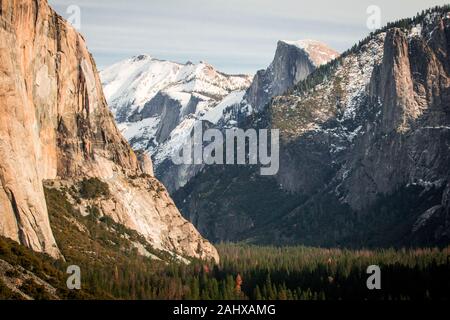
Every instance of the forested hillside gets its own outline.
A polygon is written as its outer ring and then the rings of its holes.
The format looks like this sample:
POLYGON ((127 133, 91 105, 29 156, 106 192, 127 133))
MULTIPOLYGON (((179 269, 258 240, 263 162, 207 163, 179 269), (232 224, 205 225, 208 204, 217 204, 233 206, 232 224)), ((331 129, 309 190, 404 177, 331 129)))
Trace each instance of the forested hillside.
POLYGON ((81 237, 77 239, 80 243, 92 241, 93 247, 101 253, 96 259, 86 260, 69 249, 69 243, 62 245, 68 261, 56 261, 44 255, 36 253, 7 239, 0 238, 0 263, 3 267, 0 271, 0 299, 148 299, 207 300, 211 299, 278 300, 363 300, 367 299, 382 300, 395 300, 412 299, 417 300, 448 299, 450 284, 449 248, 442 250, 437 249, 358 251, 301 247, 262 247, 239 244, 222 244, 217 246, 223 262, 218 266, 195 260, 189 265, 172 262, 167 263, 140 256, 134 252, 125 253, 111 243, 114 239, 101 237, 105 224, 100 221, 94 222, 87 219, 79 221, 91 231, 97 230, 100 236, 98 240, 81 237), (68 290, 65 283, 67 278, 66 267, 72 264, 80 265, 82 275, 82 290, 68 290), (366 280, 370 275, 366 273, 367 266, 375 264, 381 267, 381 290, 367 290, 366 280))

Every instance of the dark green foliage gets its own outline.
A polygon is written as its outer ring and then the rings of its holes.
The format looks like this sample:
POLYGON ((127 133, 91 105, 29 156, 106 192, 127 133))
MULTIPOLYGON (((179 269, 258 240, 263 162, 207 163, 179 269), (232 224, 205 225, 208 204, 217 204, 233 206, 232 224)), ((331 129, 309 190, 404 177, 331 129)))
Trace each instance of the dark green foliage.
POLYGON ((43 286, 36 283, 32 280, 31 279, 27 279, 20 287, 19 289, 24 293, 32 297, 36 300, 48 300, 52 298, 47 292, 43 286))
MULTIPOLYGON (((0 259, 6 261, 14 267, 21 267, 42 279, 52 286, 57 289, 56 293, 60 298, 81 299, 94 298, 84 290, 78 291, 69 291, 66 286, 65 264, 60 261, 56 261, 49 257, 43 254, 37 253, 25 247, 18 244, 12 240, 0 237, 0 259)), ((49 296, 42 286, 37 284, 31 280, 27 280, 18 288, 35 299, 48 299, 49 296)), ((6 287, 0 279, 0 300, 5 299, 21 299, 21 297, 6 287)), ((11 278, 18 278, 21 273, 17 270, 10 270, 5 272, 5 276, 11 278)))
MULTIPOLYGON (((276 224, 268 227, 262 238, 258 239, 258 244, 267 244, 274 243, 291 245, 300 244, 310 246, 333 247, 343 247, 356 249, 363 248, 414 247, 432 246, 445 247, 450 241, 448 237, 442 237, 438 240, 434 239, 432 230, 437 230, 436 225, 427 232, 412 232, 413 225, 420 215, 428 209, 440 204, 442 200, 443 188, 430 187, 428 190, 420 186, 412 186, 402 187, 389 195, 379 195, 372 205, 359 213, 354 212, 348 204, 342 204, 332 192, 326 192, 316 195, 279 220, 276 224)), ((435 224, 445 225, 445 215, 437 220, 435 224)))
POLYGON ((187 219, 193 219, 185 214, 189 212, 198 212, 202 217, 198 219, 203 221, 202 225, 196 225, 200 232, 211 241, 218 242, 222 240, 229 241, 252 241, 263 244, 266 230, 278 222, 281 216, 289 212, 305 200, 296 195, 284 192, 273 177, 263 177, 253 167, 237 166, 212 166, 204 170, 202 174, 195 177, 188 184, 173 195, 175 202, 187 219), (191 202, 201 206, 194 209, 185 206, 191 202), (188 195, 193 198, 187 203, 183 201, 188 195), (231 231, 230 224, 239 224, 231 231), (252 228, 247 225, 248 221, 251 221, 252 228), (224 201, 224 199, 232 199, 232 201, 224 201))
MULTIPOLYGON (((94 297, 104 299, 173 299, 206 300, 213 299, 297 300, 335 300, 340 299, 363 300, 401 300, 405 299, 426 300, 432 299, 436 300, 449 299, 450 269, 447 260, 450 253, 449 248, 443 250, 433 249, 399 250, 392 249, 371 251, 367 250, 356 251, 337 249, 326 249, 302 247, 263 247, 238 244, 220 244, 218 247, 222 261, 220 266, 213 266, 200 261, 193 261, 191 265, 173 264, 165 265, 137 259, 126 261, 118 261, 112 266, 95 264, 82 266, 83 274, 82 287, 92 291, 93 295, 81 295, 76 291, 70 291, 60 297, 68 299, 89 299, 94 297), (374 264, 379 265, 382 273, 382 290, 369 291, 366 286, 367 267, 374 264), (243 279, 240 290, 236 290, 236 278, 239 273, 243 279), (87 274, 85 268, 91 268, 87 274)), ((20 289, 38 299, 49 298, 41 287, 32 282, 25 282, 20 289)), ((20 299, 7 288, 0 282, 0 299, 20 299)), ((44 257, 36 253, 37 260, 42 261, 44 257)), ((65 264, 54 262, 62 270, 65 264)), ((2 248, 7 240, 0 238, 2 248)), ((19 247, 11 243, 12 247, 19 247)))
POLYGON ((110 195, 109 186, 104 182, 97 178, 91 178, 87 179, 85 178, 80 182, 79 187, 80 196, 85 199, 93 199, 101 197, 109 197, 110 195))
MULTIPOLYGON (((353 238, 346 239, 347 242, 357 241, 368 247, 377 247, 395 244, 399 247, 402 246, 423 246, 423 245, 443 247, 447 246, 450 242, 450 237, 440 237, 438 241, 434 237, 434 231, 439 229, 435 226, 430 230, 412 233, 411 231, 414 224, 418 217, 428 209, 441 204, 443 195, 444 187, 433 187, 426 188, 416 185, 411 185, 397 189, 394 193, 387 195, 379 195, 377 200, 366 210, 366 214, 355 218, 355 230, 353 238)), ((438 219, 437 223, 441 225, 445 225, 445 217, 438 219)))
POLYGON ((222 244, 218 246, 222 261, 222 266, 219 273, 223 276, 227 274, 241 274, 243 279, 242 291, 245 296, 251 299, 270 299, 335 300, 340 299, 363 300, 369 299, 384 300, 416 299, 420 300, 433 299, 450 299, 450 267, 447 262, 447 258, 450 252, 448 248, 442 251, 435 249, 397 250, 391 249, 370 251, 365 249, 357 251, 336 249, 326 249, 303 247, 263 247, 234 244, 222 244), (367 290, 366 281, 369 276, 366 272, 368 266, 374 264, 380 266, 382 290, 367 290))
MULTIPOLYGON (((14 266, 17 265, 21 266, 26 269, 31 271, 39 277, 45 277, 51 280, 56 280, 60 273, 49 263, 50 259, 44 255, 36 253, 25 247, 19 245, 11 240, 4 238, 0 237, 0 259, 4 260, 14 266)), ((6 274, 8 276, 14 276, 17 274, 13 271, 11 271, 6 274)))
POLYGON ((83 280, 82 287, 88 288, 97 297, 112 299, 116 298, 125 299, 149 299, 156 298, 153 285, 148 285, 154 282, 154 276, 157 271, 165 267, 164 263, 144 257, 138 254, 132 243, 141 243, 148 252, 166 261, 172 262, 172 258, 168 253, 155 250, 148 245, 144 238, 135 231, 129 229, 106 216, 100 216, 98 208, 94 207, 89 208, 90 215, 84 217, 72 207, 62 192, 54 189, 45 189, 46 196, 52 228, 58 244, 69 265, 73 264, 80 266, 83 280))

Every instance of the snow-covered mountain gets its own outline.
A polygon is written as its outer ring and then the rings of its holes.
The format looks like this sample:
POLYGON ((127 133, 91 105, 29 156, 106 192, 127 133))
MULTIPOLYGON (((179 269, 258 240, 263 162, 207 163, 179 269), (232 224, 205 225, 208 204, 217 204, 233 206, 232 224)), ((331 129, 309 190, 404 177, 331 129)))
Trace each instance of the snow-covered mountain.
POLYGON ((321 42, 310 40, 279 41, 273 62, 266 70, 259 71, 253 79, 247 75, 226 75, 205 62, 183 64, 155 59, 147 55, 140 55, 118 63, 104 70, 100 74, 106 98, 122 132, 135 150, 143 150, 150 154, 154 161, 155 173, 171 192, 187 183, 202 167, 201 165, 189 165, 173 166, 170 157, 186 140, 191 133, 196 121, 204 121, 208 125, 221 129, 225 127, 236 126, 241 118, 253 112, 258 112, 273 96, 281 94, 303 79, 320 65, 337 57, 338 53, 321 42))
MULTIPOLYGON (((144 150, 153 156, 156 174, 161 174, 161 166, 185 140, 186 136, 190 134, 196 120, 205 120, 214 125, 222 118, 222 113, 228 106, 239 103, 250 85, 252 77, 248 75, 227 75, 217 70, 212 66, 204 62, 194 64, 190 62, 183 64, 155 59, 147 55, 140 55, 118 63, 104 70, 100 74, 106 98, 123 134, 131 144, 135 150, 144 150)), ((179 186, 178 182, 163 181, 171 189, 179 186)))
MULTIPOLYGON (((160 94, 166 95, 169 99, 179 102, 181 107, 186 108, 190 102, 196 102, 196 112, 206 111, 213 105, 232 92, 238 90, 244 90, 249 86, 251 79, 248 75, 227 75, 218 71, 212 66, 204 62, 196 64, 189 62, 185 64, 155 59, 147 55, 140 55, 115 64, 101 72, 101 77, 106 97, 112 110, 119 122, 136 122, 140 115, 145 119, 144 107, 160 94)), ((186 113, 195 113, 193 108, 186 113)))

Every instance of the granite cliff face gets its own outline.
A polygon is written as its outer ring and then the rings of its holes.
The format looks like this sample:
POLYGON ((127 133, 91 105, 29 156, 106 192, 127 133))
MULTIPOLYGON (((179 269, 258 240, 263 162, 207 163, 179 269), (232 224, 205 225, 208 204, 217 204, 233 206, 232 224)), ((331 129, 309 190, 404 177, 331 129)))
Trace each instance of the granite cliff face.
POLYGON ((244 98, 256 111, 261 111, 266 105, 272 97, 283 94, 287 90, 300 81, 305 79, 308 75, 318 67, 336 58, 339 54, 325 44, 321 42, 313 40, 302 40, 298 41, 279 41, 277 47, 274 59, 270 66, 267 69, 258 71, 253 81, 244 98))
POLYGON ((243 240, 266 243, 301 243, 310 245, 383 246, 424 245, 447 245, 450 240, 450 224, 448 208, 450 148, 449 74, 450 22, 447 8, 437 8, 411 19, 400 21, 371 35, 336 60, 318 69, 287 93, 274 98, 267 110, 248 126, 270 127, 281 130, 280 173, 274 178, 260 178, 253 169, 212 168, 174 195, 177 204, 202 232, 213 240, 243 240), (236 223, 225 223, 222 215, 226 215, 236 223), (206 177, 218 176, 214 183, 209 183, 206 177), (226 209, 221 210, 220 203, 226 203, 226 209))
POLYGON ((217 252, 211 244, 202 238, 192 225, 182 218, 163 186, 154 178, 150 159, 141 154, 136 155, 118 130, 108 109, 94 62, 86 47, 83 37, 49 7, 46 1, 1 1, 0 20, 0 179, 0 233, 38 251, 43 251, 57 258, 60 254, 51 231, 43 189, 43 182, 58 181, 68 185, 74 185, 84 178, 95 177, 108 184, 112 196, 98 203, 101 213, 142 234, 153 247, 179 255, 218 260, 217 252))

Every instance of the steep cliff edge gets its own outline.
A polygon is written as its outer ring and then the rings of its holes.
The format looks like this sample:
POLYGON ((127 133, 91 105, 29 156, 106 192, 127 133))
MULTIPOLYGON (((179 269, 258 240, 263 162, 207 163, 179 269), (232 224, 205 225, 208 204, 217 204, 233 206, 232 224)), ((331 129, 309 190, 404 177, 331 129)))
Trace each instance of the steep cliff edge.
POLYGON ((283 94, 287 90, 305 78, 318 67, 338 57, 339 53, 332 49, 324 43, 314 40, 300 40, 298 41, 279 41, 277 47, 273 61, 267 69, 258 71, 253 80, 252 84, 245 94, 244 98, 256 111, 261 111, 266 105, 272 97, 283 94))
POLYGON ((135 154, 117 129, 107 106, 93 59, 87 50, 84 38, 49 7, 46 1, 23 1, 1 1, 0 48, 0 180, 0 233, 38 251, 45 252, 55 257, 60 255, 49 221, 42 183, 48 180, 60 180, 74 185, 85 177, 95 177, 107 183, 112 195, 98 203, 101 213, 142 234, 153 247, 185 256, 218 260, 218 253, 211 244, 202 238, 192 225, 182 218, 163 186, 153 177, 149 160, 135 154))

